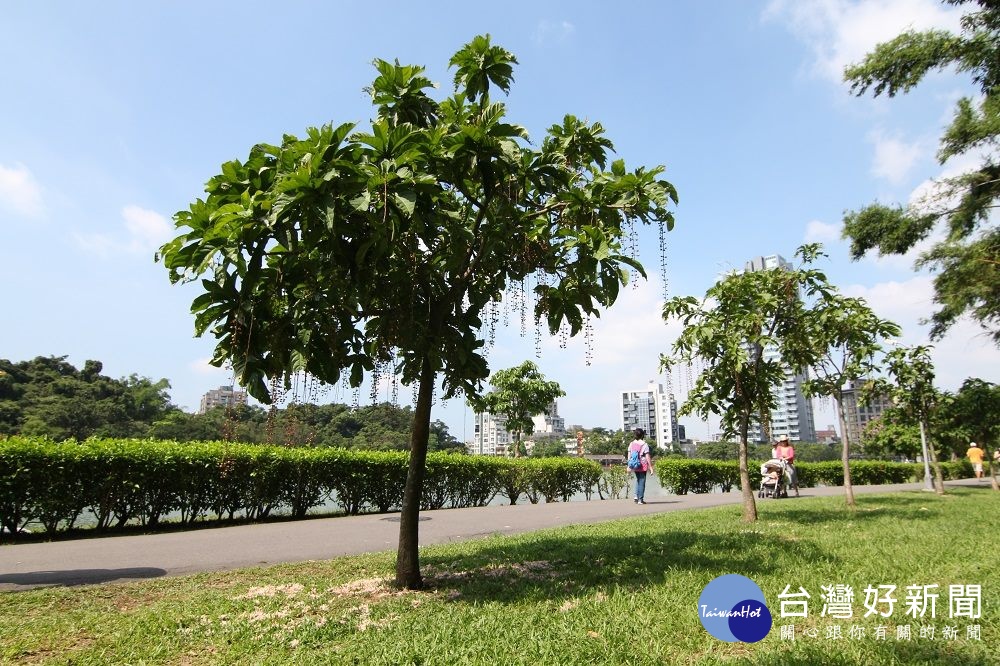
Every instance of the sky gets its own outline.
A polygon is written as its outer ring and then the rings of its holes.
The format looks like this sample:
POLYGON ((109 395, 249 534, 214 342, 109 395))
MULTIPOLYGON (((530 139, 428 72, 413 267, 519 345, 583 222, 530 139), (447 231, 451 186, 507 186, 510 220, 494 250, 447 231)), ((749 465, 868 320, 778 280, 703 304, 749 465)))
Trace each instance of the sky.
MULTIPOLYGON (((567 424, 619 428, 618 392, 663 382, 682 402, 692 380, 685 369, 663 376, 657 364, 680 330, 660 318, 664 292, 702 297, 719 275, 763 254, 790 257, 803 242, 822 242, 829 257, 818 265, 844 294, 864 297, 877 314, 903 326, 902 344, 928 344, 927 327, 918 322, 933 311, 931 274, 913 269, 914 256, 852 260, 840 235, 844 213, 876 201, 903 204, 927 192, 932 179, 962 170, 970 156, 940 166, 935 157, 938 139, 958 98, 976 92, 966 76, 936 72, 910 94, 891 99, 852 96, 842 77, 843 68, 904 29, 958 29, 958 12, 935 0, 835 0, 588 2, 382 2, 130 0, 84 2, 4 2, 0 25, 0 357, 19 362, 39 356, 65 356, 79 368, 88 358, 103 361, 105 375, 168 378, 173 403, 194 412, 204 391, 233 382, 231 371, 210 366, 213 338, 195 338, 190 303, 199 293, 197 285, 171 285, 154 251, 176 234, 171 218, 203 194, 204 184, 227 160, 246 157, 251 146, 327 123, 367 123, 374 113, 363 88, 374 79, 373 58, 423 65, 443 96, 451 92, 450 56, 477 34, 487 33, 519 59, 507 104, 509 120, 525 126, 536 142, 567 113, 601 124, 628 167, 663 165, 680 198, 663 273, 655 230, 640 233, 640 255, 650 279, 627 288, 594 325, 594 353, 589 366, 582 335, 563 344, 546 336, 538 359, 532 325, 523 338, 517 314, 497 334, 488 359, 493 372, 531 359, 567 392, 558 407, 567 424)), ((939 389, 956 390, 967 376, 1000 382, 1000 352, 972 322, 961 322, 933 347, 939 389)), ((461 399, 436 403, 433 413, 460 439, 472 439, 472 412, 461 399)), ((716 426, 683 417, 689 437, 708 438, 716 426)), ((817 428, 835 422, 828 404, 817 404, 817 428)), ((333 386, 323 399, 351 403, 353 393, 333 386)))

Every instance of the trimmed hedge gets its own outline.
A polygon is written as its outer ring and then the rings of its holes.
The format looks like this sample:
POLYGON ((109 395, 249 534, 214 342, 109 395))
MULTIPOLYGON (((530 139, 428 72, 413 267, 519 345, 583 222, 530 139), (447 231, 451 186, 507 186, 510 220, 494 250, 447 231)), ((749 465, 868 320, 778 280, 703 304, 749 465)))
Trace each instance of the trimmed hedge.
MULTIPOLYGON (((280 512, 298 519, 332 499, 345 513, 386 512, 400 509, 409 460, 405 452, 378 452, 323 448, 300 448, 220 442, 184 443, 143 440, 98 440, 55 442, 44 439, 15 436, 0 442, 0 528, 14 534, 30 523, 37 523, 48 533, 73 529, 84 514, 90 514, 99 529, 135 524, 153 528, 171 514, 185 524, 212 519, 261 519, 280 512)), ((512 459, 433 453, 428 454, 421 509, 485 506, 503 492, 513 504, 523 494, 533 501, 566 501, 579 491, 590 495, 602 475, 599 464, 579 459, 512 459)))
MULTIPOLYGON (((726 492, 739 487, 739 467, 737 461, 724 461, 664 458, 656 462, 655 471, 664 490, 679 495, 690 493, 708 493, 718 488, 726 492)), ((897 463, 881 461, 851 461, 852 483, 858 485, 896 484, 918 481, 923 478, 924 470, 922 463, 897 463)), ((799 487, 838 486, 843 484, 843 465, 838 460, 812 463, 800 462, 795 465, 799 487)), ((971 464, 966 461, 940 463, 945 480, 971 477, 973 473, 971 464)), ((757 488, 761 482, 760 466, 762 462, 751 462, 749 472, 752 487, 757 488)))

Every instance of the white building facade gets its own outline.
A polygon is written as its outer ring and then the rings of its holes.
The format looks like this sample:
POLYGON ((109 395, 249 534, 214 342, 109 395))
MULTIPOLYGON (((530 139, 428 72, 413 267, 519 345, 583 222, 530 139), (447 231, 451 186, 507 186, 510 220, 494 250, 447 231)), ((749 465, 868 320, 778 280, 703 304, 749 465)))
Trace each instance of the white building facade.
POLYGON ((231 385, 227 386, 220 386, 219 389, 213 389, 204 394, 200 401, 199 414, 203 414, 216 407, 245 406, 247 403, 247 396, 246 392, 231 385))
MULTIPOLYGON (((514 440, 514 434, 508 431, 506 427, 506 417, 485 412, 477 412, 475 416, 474 440, 468 448, 470 454, 493 455, 507 455, 514 440)), ((553 401, 543 413, 533 417, 534 427, 534 433, 521 433, 525 437, 539 435, 550 435, 561 436, 565 434, 565 419, 559 416, 557 402, 553 401)))
POLYGON ((841 394, 845 425, 849 441, 852 446, 863 444, 864 430, 870 422, 881 417, 885 411, 892 406, 891 397, 887 394, 876 394, 871 396, 870 401, 866 405, 860 398, 860 393, 869 380, 862 380, 857 382, 849 382, 847 387, 843 389, 841 394))
POLYGON ((637 428, 642 428, 647 434, 646 440, 649 445, 662 449, 672 448, 672 444, 680 440, 677 422, 677 405, 673 395, 665 393, 662 384, 651 381, 645 389, 622 391, 619 396, 622 429, 627 433, 637 428))

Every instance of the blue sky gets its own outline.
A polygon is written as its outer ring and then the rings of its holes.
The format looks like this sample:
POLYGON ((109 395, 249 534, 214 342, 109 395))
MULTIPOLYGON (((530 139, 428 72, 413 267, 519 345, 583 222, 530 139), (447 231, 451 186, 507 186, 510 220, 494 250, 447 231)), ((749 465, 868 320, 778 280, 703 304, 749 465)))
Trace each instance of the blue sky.
MULTIPOLYGON (((892 100, 851 97, 840 77, 843 67, 904 28, 957 27, 957 13, 932 0, 847 0, 587 3, 574 2, 436 3, 123 1, 98 3, 12 2, 0 9, 0 51, 3 67, 0 113, 0 278, 3 282, 0 356, 17 362, 41 355, 66 355, 79 367, 87 359, 103 360, 106 375, 167 377, 174 403, 193 410, 204 391, 231 381, 230 373, 206 365, 214 346, 211 338, 194 339, 189 305, 198 290, 169 284, 166 269, 152 260, 155 249, 173 235, 171 216, 202 194, 204 182, 228 159, 245 158, 251 146, 329 122, 366 122, 373 112, 362 88, 372 80, 374 57, 424 65, 445 94, 450 87, 449 56, 475 35, 486 32, 520 59, 508 104, 510 120, 525 126, 536 140, 566 113, 603 123, 619 154, 630 166, 663 164, 680 195, 676 229, 669 237, 667 277, 670 295, 702 295, 721 271, 741 266, 752 256, 779 253, 788 258, 803 241, 823 241, 830 258, 821 266, 845 293, 864 296, 880 315, 903 324, 905 343, 925 343, 927 330, 917 322, 932 310, 930 276, 912 270, 912 257, 851 261, 839 233, 843 212, 874 201, 905 202, 927 190, 929 180, 962 167, 961 161, 941 167, 935 162, 936 141, 956 99, 973 91, 966 79, 949 74, 934 75, 912 94, 892 100)), ((651 280, 624 291, 619 303, 595 324, 595 362, 587 367, 582 339, 545 341, 541 359, 536 359, 533 332, 521 339, 518 321, 499 334, 489 360, 494 371, 531 358, 567 391, 559 410, 569 423, 618 427, 616 392, 665 381, 656 363, 678 332, 659 318, 662 291, 656 235, 650 230, 641 236, 641 253, 651 280)), ((954 390, 969 375, 1000 382, 1000 354, 974 325, 963 322, 934 348, 940 387, 954 390)), ((472 436, 471 413, 459 400, 434 409, 459 438, 472 436)), ((687 419, 690 435, 704 438, 713 427, 687 419)), ((689 384, 683 371, 670 378, 679 399, 689 384)), ((834 422, 828 409, 820 406, 817 427, 834 422)), ((334 388, 327 397, 349 403, 353 396, 334 388)))

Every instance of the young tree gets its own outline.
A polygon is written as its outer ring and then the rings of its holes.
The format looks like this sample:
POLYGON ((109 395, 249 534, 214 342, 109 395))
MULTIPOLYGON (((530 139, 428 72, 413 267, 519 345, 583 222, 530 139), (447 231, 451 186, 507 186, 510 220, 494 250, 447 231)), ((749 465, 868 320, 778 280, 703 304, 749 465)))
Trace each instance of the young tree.
POLYGON ((870 376, 878 370, 874 358, 883 350, 879 341, 900 335, 900 327, 890 321, 878 318, 863 299, 842 297, 832 291, 821 293, 817 307, 820 315, 811 320, 815 327, 809 335, 820 353, 818 361, 810 367, 811 378, 803 384, 805 395, 831 396, 834 400, 842 435, 842 460, 846 505, 852 509, 856 507, 849 464, 850 444, 843 404, 843 390, 846 383, 870 376))
POLYGON ((710 288, 701 302, 692 297, 678 297, 668 300, 663 309, 664 319, 678 317, 685 328, 673 346, 671 355, 661 355, 661 364, 665 367, 700 359, 705 366, 680 413, 696 413, 705 418, 710 414, 720 415, 724 436, 738 436, 739 448, 738 454, 745 521, 756 521, 757 513, 748 467, 748 436, 751 425, 763 414, 768 414, 778 405, 772 388, 783 381, 787 367, 798 372, 816 363, 820 354, 812 337, 825 311, 807 308, 804 299, 813 299, 831 290, 823 273, 806 267, 820 255, 819 245, 804 245, 795 252, 803 266, 796 269, 779 268, 730 274, 710 288), (777 350, 777 355, 765 354, 765 350, 777 350))
POLYGON ((916 459, 921 453, 921 441, 919 427, 915 424, 910 423, 908 418, 897 407, 891 407, 883 411, 879 417, 868 422, 863 431, 864 453, 866 458, 889 458, 900 456, 910 459, 916 459))
POLYGON ((527 361, 516 367, 498 371, 490 378, 489 383, 495 389, 482 396, 470 400, 478 411, 504 417, 506 430, 515 435, 514 445, 515 457, 519 457, 523 434, 533 432, 533 417, 545 411, 551 402, 557 398, 566 395, 557 382, 545 380, 535 363, 527 361))
MULTIPOLYGON (((952 442, 952 453, 963 457, 970 441, 975 441, 985 450, 990 453, 1000 446, 1000 421, 996 418, 1000 411, 1000 386, 978 378, 967 378, 958 391, 941 409, 940 419, 949 432, 953 433, 952 442)), ((990 469, 990 479, 994 490, 1000 491, 1000 486, 993 471, 992 455, 987 455, 986 462, 990 469)))
POLYGON ((434 390, 440 378, 444 396, 476 396, 489 373, 480 332, 488 305, 500 302, 506 289, 536 276, 534 315, 554 332, 565 324, 574 336, 601 307, 611 306, 628 277, 627 266, 642 274, 642 267, 621 250, 621 239, 637 224, 658 223, 670 229, 674 221, 667 207, 677 197, 673 187, 659 177, 664 168, 627 170, 622 159, 608 164, 609 141, 599 123, 587 124, 570 115, 551 127, 539 147, 529 143, 526 130, 505 120, 505 106, 492 100, 493 91, 509 92, 516 58, 480 35, 452 56, 455 94, 438 102, 427 94, 433 86, 420 67, 375 60, 378 76, 369 89, 377 114, 367 131, 350 124, 309 129, 304 139, 286 135, 280 145, 254 145, 247 160, 229 162, 207 184, 207 197, 174 216, 183 233, 160 250, 173 282, 201 280, 204 291, 192 304, 197 335, 210 331, 217 339, 214 364, 231 363, 239 383, 261 402, 272 401, 269 381, 282 381, 302 370, 329 384, 346 377, 353 387, 394 372, 417 392, 402 510, 395 582, 410 589, 422 587, 418 554, 418 522, 434 390))
MULTIPOLYGON (((938 159, 942 164, 952 157, 982 153, 981 166, 960 176, 940 181, 937 195, 906 207, 874 204, 845 216, 844 236, 851 239, 851 255, 857 260, 874 248, 882 255, 904 254, 943 225, 944 236, 919 257, 917 267, 926 266, 935 271, 935 300, 940 307, 932 316, 931 338, 939 338, 962 316, 968 314, 990 332, 995 342, 1000 345, 1000 228, 993 212, 1000 203, 1000 84, 1000 4, 977 0, 978 10, 963 15, 961 35, 939 30, 917 33, 910 30, 879 46, 859 64, 847 67, 845 77, 859 97, 870 89, 875 95, 905 93, 918 84, 928 72, 954 67, 958 72, 969 72, 982 93, 981 100, 959 99, 953 121, 941 139, 938 159)), ((972 4, 970 0, 944 0, 951 5, 972 4)))
POLYGON ((930 348, 926 346, 916 346, 908 348, 896 347, 886 354, 885 361, 888 372, 895 384, 890 384, 882 380, 873 381, 865 386, 864 391, 869 393, 886 392, 890 393, 895 407, 912 422, 916 422, 920 430, 921 445, 925 467, 925 481, 929 489, 931 482, 931 465, 934 469, 934 490, 939 494, 944 494, 943 477, 933 442, 929 437, 930 422, 940 400, 940 394, 933 386, 934 370, 930 355, 930 348))

